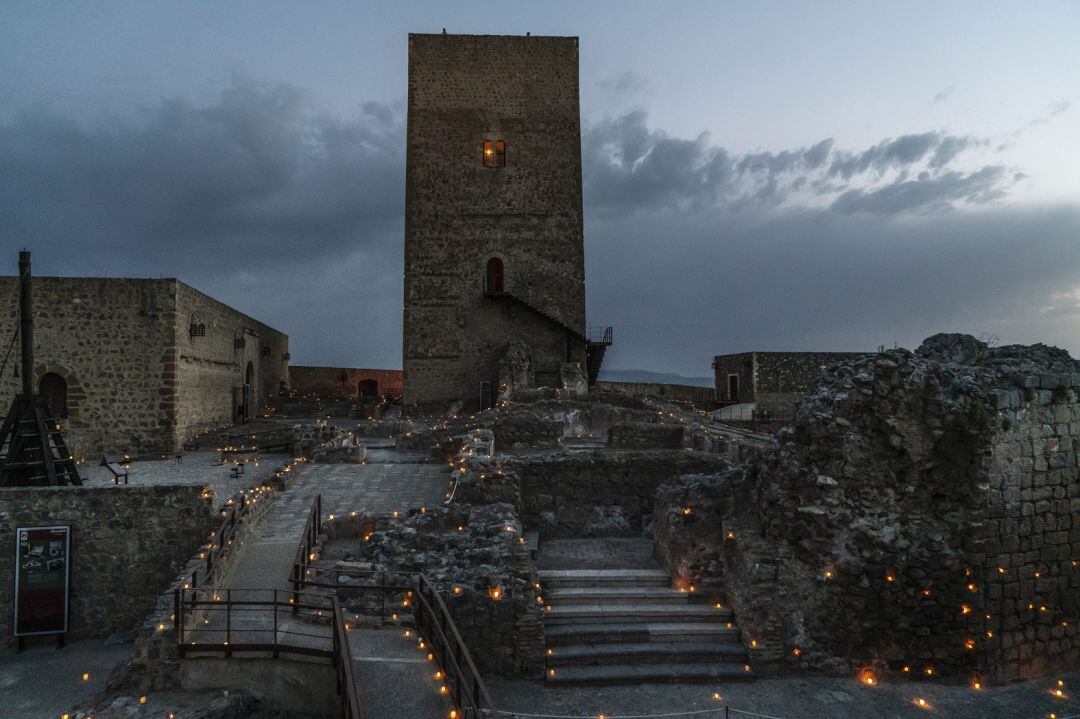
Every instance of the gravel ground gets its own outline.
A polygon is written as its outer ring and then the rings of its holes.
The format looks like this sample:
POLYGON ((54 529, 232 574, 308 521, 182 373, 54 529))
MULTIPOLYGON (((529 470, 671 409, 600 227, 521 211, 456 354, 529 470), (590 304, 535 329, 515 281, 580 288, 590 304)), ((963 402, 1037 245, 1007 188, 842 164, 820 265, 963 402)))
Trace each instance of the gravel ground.
POLYGON ((645 684, 634 686, 590 687, 548 687, 541 681, 490 679, 486 681, 498 708, 507 718, 565 716, 596 719, 601 714, 608 719, 631 716, 678 716, 678 712, 699 712, 711 708, 715 713, 693 715, 693 719, 711 719, 725 717, 723 706, 730 706, 732 718, 746 717, 735 709, 781 719, 904 719, 933 716, 955 719, 1048 719, 1053 714, 1059 719, 1080 715, 1080 702, 1073 693, 1080 692, 1080 673, 1072 673, 978 691, 962 686, 926 682, 884 681, 872 688, 853 680, 822 677, 788 677, 718 685, 645 684), (1064 681, 1065 699, 1051 696, 1057 680, 1064 681), (915 706, 918 698, 926 700, 928 707, 915 706), (713 692, 721 694, 719 700, 713 698, 713 692))

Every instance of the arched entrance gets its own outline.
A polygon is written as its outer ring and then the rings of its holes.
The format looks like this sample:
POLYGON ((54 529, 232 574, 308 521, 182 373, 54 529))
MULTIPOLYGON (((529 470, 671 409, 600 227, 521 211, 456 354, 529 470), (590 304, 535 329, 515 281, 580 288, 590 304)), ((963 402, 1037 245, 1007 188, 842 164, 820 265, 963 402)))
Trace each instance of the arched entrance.
POLYGON ((500 294, 504 292, 504 264, 501 258, 493 257, 487 261, 486 288, 487 294, 500 294))
POLYGON ((48 372, 40 380, 38 392, 44 403, 46 413, 49 418, 64 419, 68 418, 67 395, 67 381, 60 375, 53 372, 48 372))
POLYGON ((377 380, 371 378, 362 380, 358 384, 358 396, 363 397, 374 397, 379 395, 379 388, 377 380))

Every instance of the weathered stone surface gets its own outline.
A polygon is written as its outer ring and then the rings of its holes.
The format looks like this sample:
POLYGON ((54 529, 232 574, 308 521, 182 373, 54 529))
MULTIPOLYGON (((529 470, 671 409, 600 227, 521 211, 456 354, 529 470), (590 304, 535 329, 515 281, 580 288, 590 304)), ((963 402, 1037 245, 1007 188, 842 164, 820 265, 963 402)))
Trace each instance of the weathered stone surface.
MULTIPOLYGON (((287 380, 288 337, 175 279, 34 277, 35 385, 48 373, 59 375, 67 385, 67 415, 63 428, 75 458, 96 461, 103 452, 129 451, 134 455, 178 450, 185 440, 234 422, 234 389, 244 385, 251 365, 250 414, 259 414, 267 397, 278 393, 287 380), (197 321, 206 333, 192 337, 191 324, 197 321)), ((0 335, 10 337, 16 323, 18 300, 17 277, 0 277, 0 335)), ((0 405, 6 410, 22 381, 8 373, 0 379, 0 405)))
POLYGON ((525 342, 537 385, 558 387, 560 364, 569 360, 585 364, 585 314, 577 39, 568 37, 445 35, 412 34, 409 38, 408 151, 406 171, 404 318, 404 402, 437 405, 457 399, 470 411, 479 406, 481 381, 490 381, 494 392, 500 380, 499 361, 509 339, 525 342), (484 141, 505 143, 505 162, 498 166, 485 166, 484 141), (488 261, 501 262, 501 287, 487 287, 488 261))
POLYGON ((638 449, 677 449, 684 447, 686 429, 683 425, 675 424, 663 424, 655 422, 623 422, 612 425, 608 438, 608 445, 613 448, 638 449))
POLYGON ((759 642, 760 659, 782 660, 838 672, 869 665, 1002 680, 1036 675, 1080 661, 1076 624, 1080 616, 1080 539, 1071 498, 1080 497, 1075 447, 1080 431, 1080 407, 1075 390, 1062 384, 1080 368, 1063 350, 1038 345, 992 348, 966 335, 936 335, 914 352, 894 349, 830 368, 817 390, 799 405, 793 423, 778 433, 779 451, 762 453, 750 466, 750 480, 730 507, 718 504, 723 535, 715 535, 733 608, 747 637, 759 642))
MULTIPOLYGON (((213 508, 213 495, 203 487, 190 485, 168 485, 150 486, 122 485, 102 487, 20 488, 0 489, 0 556, 15 558, 16 528, 22 526, 70 525, 72 529, 70 572, 71 584, 69 638, 103 637, 139 626, 159 596, 217 521, 213 508)), ((11 627, 14 572, 13 560, 0 562, 0 623, 11 627)))

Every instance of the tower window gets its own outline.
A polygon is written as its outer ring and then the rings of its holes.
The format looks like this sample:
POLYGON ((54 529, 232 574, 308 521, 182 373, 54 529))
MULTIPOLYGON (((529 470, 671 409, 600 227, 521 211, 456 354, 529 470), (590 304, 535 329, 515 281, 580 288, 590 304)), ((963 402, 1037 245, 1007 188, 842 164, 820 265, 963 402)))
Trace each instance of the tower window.
POLYGON ((483 161, 485 167, 505 167, 505 153, 506 147, 505 142, 501 140, 495 141, 489 140, 485 140, 483 144, 483 161))
POLYGON ((501 294, 505 291, 504 286, 504 266, 502 260, 496 257, 493 257, 488 260, 486 278, 486 292, 489 294, 501 294))

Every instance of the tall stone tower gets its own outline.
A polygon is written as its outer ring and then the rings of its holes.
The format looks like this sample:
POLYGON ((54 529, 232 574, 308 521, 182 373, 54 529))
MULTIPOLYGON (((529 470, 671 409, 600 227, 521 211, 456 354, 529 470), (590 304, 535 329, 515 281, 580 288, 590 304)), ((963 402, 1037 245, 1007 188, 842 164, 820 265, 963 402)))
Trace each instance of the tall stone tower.
POLYGON ((542 386, 557 386, 571 362, 586 368, 590 345, 585 335, 585 299, 577 37, 409 35, 408 122, 407 135, 403 362, 405 403, 434 405, 461 399, 469 410, 494 402, 506 380, 508 349, 516 366, 542 386))

